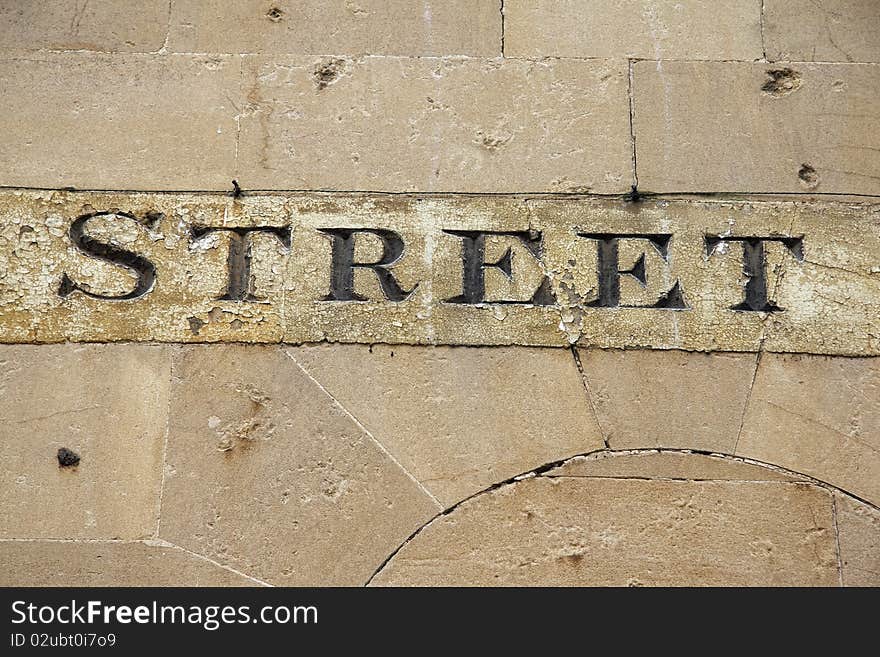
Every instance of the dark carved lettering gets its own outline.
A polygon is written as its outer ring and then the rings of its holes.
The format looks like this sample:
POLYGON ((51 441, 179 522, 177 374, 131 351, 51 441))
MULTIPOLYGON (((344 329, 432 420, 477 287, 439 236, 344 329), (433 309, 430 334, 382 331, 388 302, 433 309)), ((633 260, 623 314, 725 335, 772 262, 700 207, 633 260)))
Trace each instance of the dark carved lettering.
POLYGON ((322 301, 364 301, 368 299, 354 291, 354 273, 356 268, 371 269, 378 279, 382 292, 387 300, 397 302, 405 301, 416 289, 417 285, 407 291, 400 286, 389 269, 401 259, 405 249, 403 240, 398 233, 385 229, 359 228, 324 228, 319 231, 330 236, 332 242, 330 292, 322 301), (382 243, 383 251, 382 255, 376 262, 364 263, 355 261, 355 240, 358 233, 367 233, 377 236, 382 243))
POLYGON ((745 289, 745 297, 741 303, 731 306, 731 310, 744 311, 779 312, 784 310, 769 299, 767 287, 766 264, 764 242, 780 242, 793 254, 798 261, 803 261, 803 238, 774 236, 768 237, 738 237, 705 235, 707 257, 711 257, 716 251, 719 244, 726 242, 737 242, 742 244, 743 250, 743 271, 747 278, 745 289))
POLYGON ((290 226, 277 227, 273 226, 243 227, 216 227, 194 226, 191 230, 191 239, 198 240, 210 233, 220 231, 229 233, 229 249, 227 259, 228 282, 226 291, 218 300, 246 301, 251 302, 262 301, 256 295, 251 274, 252 246, 252 233, 267 233, 276 237, 283 247, 289 251, 291 247, 292 237, 290 226))
POLYGON ((625 275, 631 276, 643 287, 647 287, 648 283, 645 252, 643 252, 629 269, 620 270, 618 242, 622 239, 641 239, 650 242, 665 263, 669 261, 669 244, 672 236, 668 234, 627 234, 605 233, 578 233, 579 237, 596 240, 597 244, 597 260, 598 294, 597 298, 585 305, 592 307, 612 308, 621 307, 643 307, 676 310, 687 309, 680 283, 676 281, 672 287, 655 303, 649 306, 621 306, 620 291, 620 276, 625 275))
MULTIPOLYGON (((513 275, 512 270, 513 252, 510 246, 496 262, 485 262, 485 244, 487 236, 507 236, 517 238, 537 261, 541 261, 543 250, 541 233, 533 231, 485 231, 445 230, 442 232, 459 237, 462 241, 462 260, 463 266, 462 293, 445 301, 446 303, 469 304, 485 303, 485 269, 496 268, 510 280, 513 275)), ((494 301, 490 303, 507 304, 528 304, 542 306, 554 305, 556 302, 548 276, 544 276, 541 283, 528 301, 494 301)))
POLYGON ((85 231, 87 223, 96 217, 105 216, 117 216, 132 220, 141 225, 154 225, 158 213, 149 213, 143 222, 130 213, 120 212, 95 212, 80 216, 70 225, 69 236, 76 249, 84 254, 127 269, 137 275, 137 283, 131 291, 122 295, 104 295, 92 292, 73 281, 67 273, 63 274, 58 294, 64 298, 77 291, 93 299, 110 300, 130 300, 140 298, 151 291, 156 281, 156 268, 148 259, 118 246, 100 241, 87 235, 85 231))

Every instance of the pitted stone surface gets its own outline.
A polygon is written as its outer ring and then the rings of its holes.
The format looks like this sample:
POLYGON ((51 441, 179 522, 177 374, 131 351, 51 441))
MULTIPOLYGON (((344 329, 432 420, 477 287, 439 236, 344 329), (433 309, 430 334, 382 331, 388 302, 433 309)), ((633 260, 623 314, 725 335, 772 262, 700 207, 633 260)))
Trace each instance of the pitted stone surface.
POLYGON ((487 193, 566 192, 623 193, 632 185, 631 139, 628 116, 628 77, 626 63, 620 60, 553 60, 531 61, 490 58, 287 57, 247 56, 243 62, 243 100, 237 178, 246 189, 365 190, 395 192, 474 192, 487 193))
POLYGON ((395 455, 397 459, 447 507, 496 483, 564 457, 602 448, 602 437, 584 392, 580 375, 569 351, 558 349, 510 348, 415 347, 388 345, 325 345, 294 348, 289 353, 395 455))
POLYGON ((501 46, 501 18, 497 0, 433 0, 418 2, 407 0, 307 0, 267 2, 263 0, 238 0, 230 4, 224 0, 174 0, 171 5, 170 28, 168 46, 171 51, 335 55, 344 54, 403 55, 457 55, 486 56, 499 55, 501 46))
POLYGON ((633 64, 634 125, 640 189, 655 192, 810 193, 880 195, 880 140, 875 109, 880 91, 880 67, 872 64, 848 64, 721 62, 646 61, 633 64))
POLYGON ((447 515, 439 517, 403 546, 372 581, 375 585, 546 586, 608 585, 613 586, 684 585, 697 581, 704 585, 838 585, 839 579, 831 493, 806 484, 777 482, 744 483, 533 477, 468 500, 447 515))
POLYGON ((175 363, 162 512, 159 537, 266 582, 281 585, 362 585, 395 547, 439 510, 439 505, 399 464, 279 348, 217 345, 184 348, 175 363))

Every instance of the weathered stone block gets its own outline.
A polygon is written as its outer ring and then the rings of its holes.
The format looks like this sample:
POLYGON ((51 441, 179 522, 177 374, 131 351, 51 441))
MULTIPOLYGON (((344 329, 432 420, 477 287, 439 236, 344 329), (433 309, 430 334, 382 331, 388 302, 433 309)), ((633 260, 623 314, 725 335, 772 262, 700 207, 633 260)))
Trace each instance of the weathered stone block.
POLYGON ((805 61, 880 62, 880 40, 876 37, 880 29, 880 7, 875 0, 824 0, 820 2, 809 0, 764 0, 764 30, 768 58, 772 60, 805 61))
POLYGON ((101 2, 72 2, 68 0, 4 0, 0 5, 0 50, 82 50, 116 52, 154 52, 162 49, 168 30, 168 14, 169 4, 167 0, 105 0, 101 2))
POLYGON ((504 4, 505 28, 505 55, 515 57, 604 57, 657 59, 734 59, 752 60, 762 57, 760 3, 748 0, 718 3, 710 0, 687 0, 683 2, 659 2, 649 0, 506 0, 504 4))
POLYGON ((8 186, 51 188, 173 190, 223 190, 231 188, 234 165, 236 130, 235 118, 240 62, 228 56, 210 56, 78 53, 70 52, 0 56, 0 128, 5 136, 0 145, 0 184, 8 186))
POLYGON ((515 586, 532 585, 714 585, 838 585, 838 569, 831 494, 818 487, 796 483, 770 482, 750 483, 659 481, 533 477, 467 500, 449 514, 438 517, 401 548, 372 581, 377 585, 515 586))
POLYGON ((457 55, 486 56, 499 55, 501 51, 501 16, 497 0, 432 0, 417 3, 406 0, 327 0, 287 1, 241 0, 231 3, 220 0, 181 0, 172 2, 169 43, 171 51, 200 52, 339 55, 346 54, 401 55, 457 55))
POLYGON ((238 198, 204 195, 14 192, 0 193, 0 339, 6 341, 317 342, 561 346, 739 351, 808 352, 844 355, 880 355, 875 308, 880 297, 876 255, 880 250, 880 206, 869 204, 666 200, 635 203, 598 199, 441 198, 371 195, 248 195, 238 198))
POLYGON ((665 62, 637 62, 634 66, 634 115, 639 184, 641 189, 656 192, 699 192, 880 194, 880 138, 875 110, 880 91, 880 67, 872 65, 791 63, 665 62))
POLYGON ((550 61, 534 62, 494 59, 450 58, 245 57, 243 87, 247 102, 242 115, 237 177, 245 188, 397 191, 500 192, 624 192, 630 188, 632 176, 626 62, 601 61, 550 61))
POLYGON ((170 348, 138 345, 0 345, 0 441, 4 456, 0 476, 0 538, 107 539, 134 539, 152 536, 156 530, 162 470, 162 456, 170 393, 170 348))
POLYGON ((271 584, 298 585, 363 585, 388 554, 441 508, 429 494, 280 348, 226 345, 185 348, 176 362, 161 522, 159 537, 271 584))
POLYGON ((817 478, 876 504, 880 501, 880 397, 880 358, 825 358, 820 356, 764 354, 761 359, 736 454, 779 465, 817 478))
POLYGON ((687 448, 729 453, 733 451, 745 407, 746 399, 754 374, 756 356, 749 354, 711 354, 674 351, 580 350, 584 373, 599 420, 610 446, 615 449, 654 447, 687 448))
POLYGON ((603 443, 572 356, 567 350, 510 348, 477 349, 473 348, 333 345, 298 348, 290 351, 294 358, 384 444, 395 457, 446 506, 504 480, 566 456, 602 448, 603 443))

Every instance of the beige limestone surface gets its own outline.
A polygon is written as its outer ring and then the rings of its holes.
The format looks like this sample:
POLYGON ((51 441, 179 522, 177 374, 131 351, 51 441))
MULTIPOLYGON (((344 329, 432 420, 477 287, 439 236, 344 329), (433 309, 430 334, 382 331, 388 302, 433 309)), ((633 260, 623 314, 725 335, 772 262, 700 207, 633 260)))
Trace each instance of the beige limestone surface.
POLYGON ((820 479, 876 504, 880 501, 880 396, 880 364, 877 359, 848 358, 830 359, 819 356, 764 354, 758 369, 736 454, 785 467, 820 479))
POLYGON ((650 450, 627 453, 602 451, 586 456, 578 456, 547 472, 548 477, 587 477, 675 479, 698 481, 705 480, 758 481, 798 481, 798 476, 755 464, 724 457, 681 451, 658 451, 650 450))
POLYGON ((568 351, 559 349, 439 347, 435 349, 387 345, 326 345, 295 348, 288 353, 396 456, 402 464, 447 507, 496 483, 563 457, 602 448, 603 440, 584 392, 576 364, 568 351))
POLYGON ((624 57, 645 59, 750 60, 761 58, 761 4, 752 0, 739 0, 720 2, 709 0, 685 0, 677 2, 658 2, 650 0, 505 0, 503 7, 505 22, 505 55, 513 57, 624 57))
POLYGON ((158 518, 163 451, 170 390, 170 354, 166 347, 142 346, 134 348, 112 345, 0 345, 0 443, 4 455, 0 474, 0 538, 101 539, 135 539, 153 536, 158 518), (77 465, 60 466, 58 449, 72 450, 80 459, 77 465))
POLYGON ((875 62, 880 62, 880 40, 876 37, 880 29, 880 4, 872 0, 764 0, 764 32, 767 57, 772 60, 795 61, 875 62))
POLYGON ((476 192, 576 192, 617 193, 627 191, 632 183, 632 171, 626 64, 621 61, 526 61, 476 58, 302 57, 253 57, 245 57, 242 83, 245 96, 236 176, 245 189, 290 189, 476 192))
POLYGON ((876 110, 880 87, 880 66, 853 64, 695 62, 636 62, 633 67, 634 127, 640 189, 655 192, 822 193, 880 195, 880 132, 876 110))
POLYGON ((651 351, 589 350, 582 352, 581 359, 585 375, 600 423, 612 448, 621 449, 655 446, 697 449, 731 453, 735 445, 748 394, 754 375, 756 357, 752 354, 711 354, 675 351, 651 351))
POLYGON ((501 17, 497 0, 430 0, 424 3, 407 0, 238 0, 232 3, 221 0, 178 0, 171 3, 170 28, 168 47, 171 51, 336 55, 343 54, 407 55, 455 55, 488 56, 501 54, 501 17))
POLYGON ((154 52, 163 48, 168 30, 169 0, 100 0, 96 3, 85 0, 4 0, 0 5, 0 50, 37 50, 131 52, 154 52))
MULTIPOLYGON (((386 0, 91 0, 0 1, 0 446, 0 585, 22 585, 715 584, 880 586, 880 322, 880 122, 880 4, 875 0, 557 0, 386 0), (371 269, 355 268, 349 285, 362 300, 327 301, 338 228, 395 231, 404 246, 388 270, 406 298, 390 300, 371 269), (480 300, 462 304, 466 233, 493 230, 480 245, 480 300), (762 265, 770 310, 748 311, 740 305, 762 265), (769 236, 762 255, 730 239, 769 236), (606 242, 609 232, 656 236, 606 242), (637 181, 642 200, 623 199, 637 181)), ((376 262, 388 248, 376 232, 358 232, 351 242, 354 262, 376 262)))
POLYGON ((70 53, 43 53, 0 56, 0 86, 4 91, 0 105, 0 128, 5 136, 0 145, 0 184, 7 186, 94 189, 204 189, 223 190, 231 188, 236 139, 235 108, 240 62, 228 56, 70 53))
POLYGON ((126 587, 149 586, 155 587, 250 586, 260 585, 258 581, 214 564, 203 558, 162 543, 126 542, 0 541, 0 561, 4 566, 0 571, 0 586, 75 587, 93 587, 120 586, 126 587))
POLYGON ((281 585, 358 585, 364 583, 391 551, 440 509, 439 503, 368 432, 277 347, 242 347, 220 345, 207 348, 184 348, 176 357, 159 537, 266 582, 281 585))
POLYGON ((838 494, 835 498, 837 518, 840 540, 840 553, 844 586, 880 586, 880 511, 875 507, 871 507, 854 500, 850 497, 838 494))
POLYGON ((740 585, 808 585, 837 586, 839 579, 831 494, 821 488, 797 483, 771 482, 699 482, 535 477, 497 489, 463 503, 452 512, 435 520, 398 551, 372 581, 378 585, 608 585, 617 586, 711 584, 740 585))
MULTIPOLYGON (((805 352, 862 356, 880 354, 875 308, 880 297, 877 254, 880 249, 880 206, 869 203, 707 200, 538 199, 479 197, 424 197, 369 195, 264 195, 93 194, 9 191, 0 194, 0 339, 9 342, 116 341, 205 342, 332 342, 560 346, 742 351, 805 352), (400 289, 396 298, 381 288, 375 270, 356 268, 351 291, 364 300, 329 300, 334 242, 324 230, 340 228, 394 231, 401 250, 387 267, 400 289), (483 266, 484 291, 464 300, 463 236, 448 231, 494 231, 483 241, 484 262, 496 263, 509 256, 509 276, 496 267, 483 266), (724 240, 764 237, 763 279, 770 310, 741 310, 752 274, 745 273, 743 242, 724 240), (257 227, 274 230, 251 236, 249 272, 241 274, 251 296, 229 297, 231 230, 257 227), (604 234, 634 235, 617 240, 618 270, 644 269, 640 275, 620 274, 616 306, 600 297, 599 250, 604 234), (83 216, 82 236, 151 261, 156 279, 140 286, 141 276, 117 257, 115 264, 95 257, 95 246, 70 231, 83 216), (228 229, 204 234, 205 227, 228 229)), ((374 263, 391 253, 374 232, 353 236, 353 262, 374 263)))

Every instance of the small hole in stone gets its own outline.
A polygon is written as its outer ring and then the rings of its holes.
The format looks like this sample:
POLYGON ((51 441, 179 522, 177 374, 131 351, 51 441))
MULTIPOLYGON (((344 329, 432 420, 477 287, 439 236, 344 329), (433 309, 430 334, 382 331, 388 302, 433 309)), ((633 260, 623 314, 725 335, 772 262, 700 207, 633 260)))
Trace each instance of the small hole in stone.
POLYGON ((768 78, 762 86, 761 89, 764 93, 776 98, 787 96, 797 90, 802 84, 801 76, 799 72, 787 67, 785 68, 766 70, 768 78))
POLYGON ((798 172, 798 177, 803 185, 810 189, 813 189, 817 187, 819 183, 819 176, 815 169, 811 165, 804 163, 806 164, 802 164, 798 172))
POLYGON ((317 65, 312 72, 312 77, 316 84, 319 90, 322 90, 337 80, 345 65, 344 60, 338 59, 331 59, 317 65))
POLYGON ((59 466, 63 468, 73 467, 79 464, 80 458, 78 454, 71 450, 65 447, 63 447, 58 450, 57 455, 59 466))
POLYGON ((284 12, 280 8, 272 6, 266 15, 267 17, 274 22, 277 22, 281 20, 284 14, 284 12))

